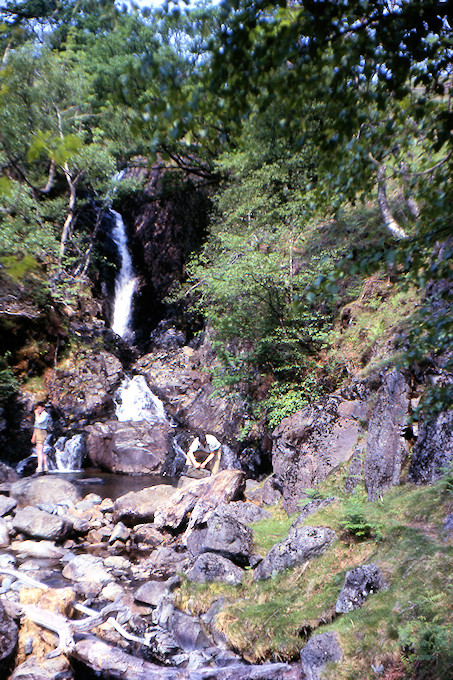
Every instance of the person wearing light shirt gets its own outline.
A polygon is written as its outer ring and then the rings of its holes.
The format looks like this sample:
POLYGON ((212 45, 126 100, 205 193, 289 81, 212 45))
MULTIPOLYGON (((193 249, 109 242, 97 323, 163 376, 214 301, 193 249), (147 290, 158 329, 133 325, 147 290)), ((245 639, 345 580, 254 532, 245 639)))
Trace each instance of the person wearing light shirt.
POLYGON ((51 418, 49 414, 45 409, 45 406, 43 402, 39 402, 35 407, 34 411, 35 417, 33 433, 31 440, 32 444, 36 445, 37 460, 38 460, 36 472, 38 474, 44 474, 48 472, 47 456, 44 450, 44 444, 48 435, 48 430, 51 426, 51 418))
POLYGON ((212 435, 203 433, 194 439, 186 455, 188 464, 196 468, 210 470, 212 476, 218 472, 220 464, 221 448, 221 443, 212 435))

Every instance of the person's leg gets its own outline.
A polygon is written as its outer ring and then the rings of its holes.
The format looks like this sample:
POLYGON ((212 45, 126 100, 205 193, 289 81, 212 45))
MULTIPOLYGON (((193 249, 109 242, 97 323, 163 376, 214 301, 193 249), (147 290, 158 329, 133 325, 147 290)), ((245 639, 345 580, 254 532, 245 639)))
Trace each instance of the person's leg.
POLYGON ((39 472, 43 471, 44 457, 44 443, 39 441, 36 443, 37 463, 37 470, 35 471, 39 472))

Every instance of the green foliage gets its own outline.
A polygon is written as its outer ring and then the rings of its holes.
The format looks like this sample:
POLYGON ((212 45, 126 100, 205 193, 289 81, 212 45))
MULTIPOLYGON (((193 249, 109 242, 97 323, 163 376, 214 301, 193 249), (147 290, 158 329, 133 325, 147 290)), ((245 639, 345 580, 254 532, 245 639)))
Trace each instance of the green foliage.
POLYGON ((0 356, 0 405, 3 404, 13 397, 17 393, 19 386, 19 382, 10 366, 8 365, 9 355, 0 356))
POLYGON ((343 500, 342 507, 343 513, 339 519, 340 527, 347 533, 349 537, 358 541, 372 539, 378 540, 382 538, 382 532, 378 525, 373 522, 369 516, 369 504, 367 503, 365 494, 356 490, 350 496, 343 500))

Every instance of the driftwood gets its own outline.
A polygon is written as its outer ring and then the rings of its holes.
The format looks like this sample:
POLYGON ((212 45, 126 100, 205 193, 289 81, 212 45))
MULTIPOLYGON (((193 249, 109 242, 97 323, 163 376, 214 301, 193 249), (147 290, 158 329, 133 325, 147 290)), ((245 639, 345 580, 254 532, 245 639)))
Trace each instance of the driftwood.
POLYGON ((300 666, 281 663, 277 663, 258 665, 249 665, 245 663, 240 663, 227 666, 223 668, 201 668, 194 670, 163 667, 132 656, 119 649, 94 639, 86 639, 76 643, 75 647, 69 654, 94 670, 112 679, 131 680, 292 680, 301 680, 300 666))

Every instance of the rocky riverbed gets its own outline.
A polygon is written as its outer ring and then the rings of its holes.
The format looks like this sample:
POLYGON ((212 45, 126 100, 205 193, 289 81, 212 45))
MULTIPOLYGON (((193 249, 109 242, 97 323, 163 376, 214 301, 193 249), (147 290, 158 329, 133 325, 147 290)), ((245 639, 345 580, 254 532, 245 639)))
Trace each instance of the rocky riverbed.
MULTIPOLYGON (((200 620, 175 607, 175 595, 182 579, 187 578, 197 582, 218 581, 239 583, 246 569, 266 564, 253 550, 253 522, 269 514, 266 509, 248 500, 244 474, 239 471, 223 471, 216 476, 197 480, 182 477, 178 487, 160 485, 129 493, 114 500, 91 493, 84 496, 76 485, 55 475, 14 480, 14 473, 4 466, 0 500, 0 536, 2 551, 0 559, 2 654, 3 677, 72 678, 77 671, 74 660, 103 673, 103 677, 150 678, 300 678, 300 664, 271 663, 258 666, 248 665, 230 648, 216 626, 217 606, 200 620)), ((324 530, 313 528, 308 542, 313 555, 327 548, 335 537, 324 530)), ((272 572, 272 555, 266 570, 256 571, 257 578, 267 578, 272 572)), ((280 555, 273 566, 277 571, 289 565, 280 555)), ((286 550, 294 558, 295 537, 292 549, 286 550)))

